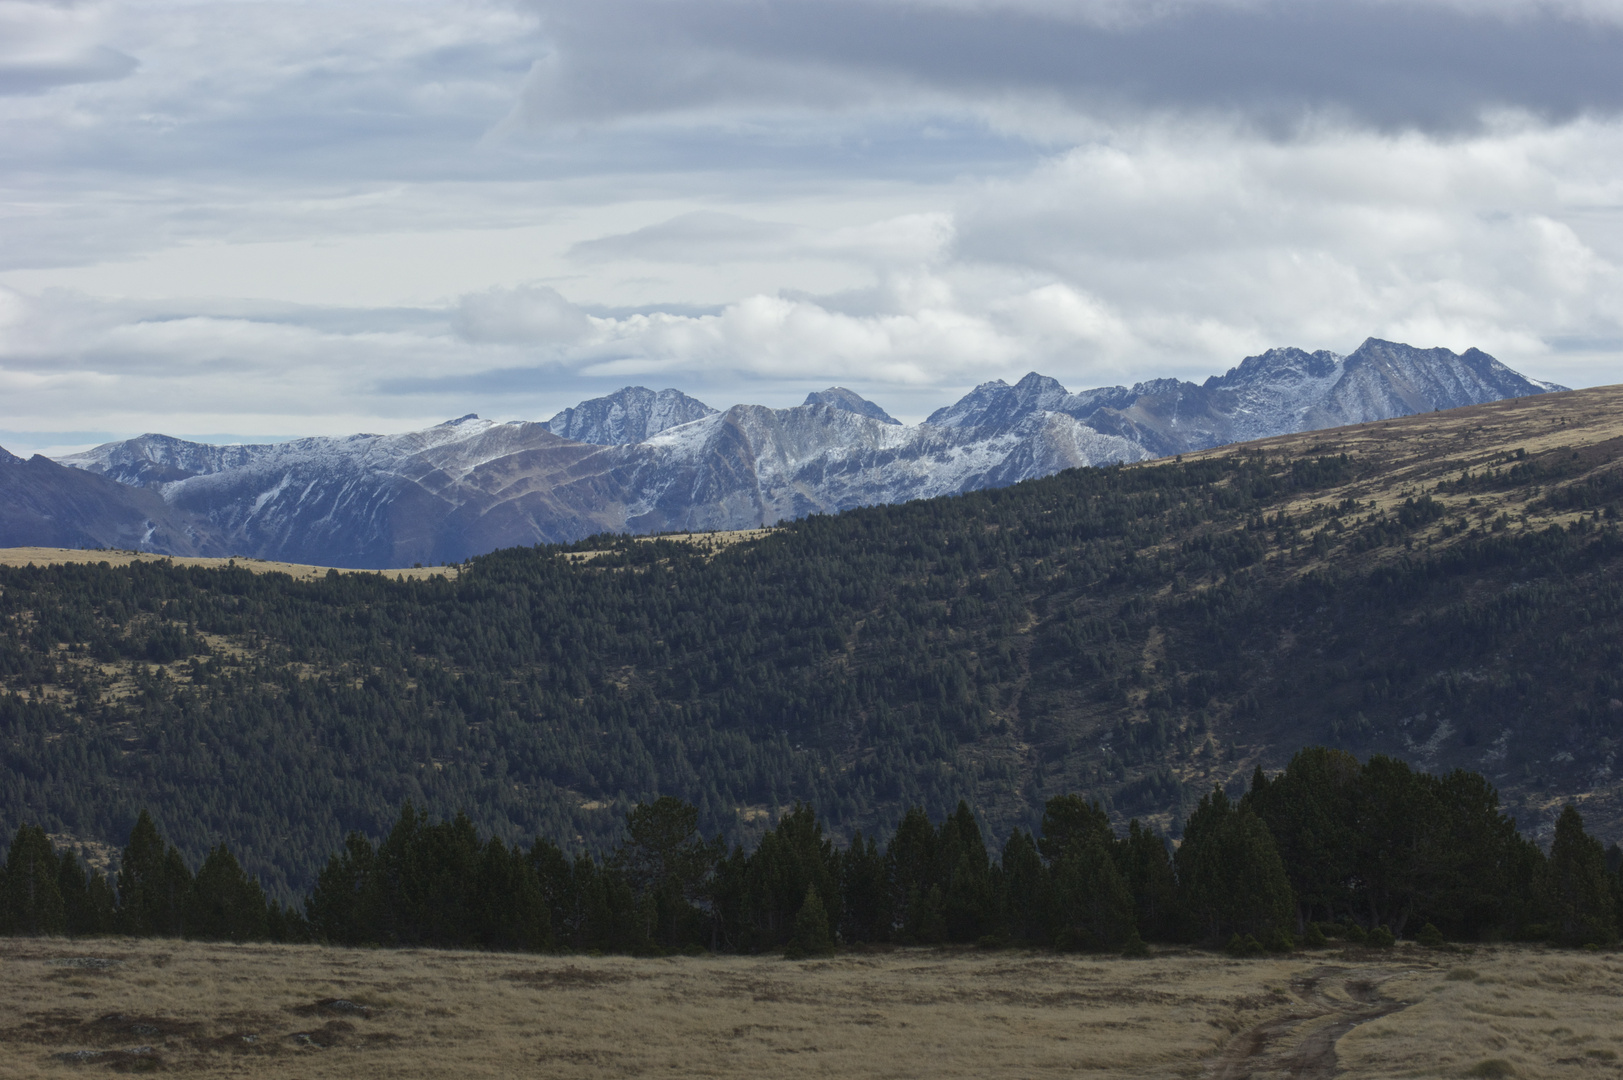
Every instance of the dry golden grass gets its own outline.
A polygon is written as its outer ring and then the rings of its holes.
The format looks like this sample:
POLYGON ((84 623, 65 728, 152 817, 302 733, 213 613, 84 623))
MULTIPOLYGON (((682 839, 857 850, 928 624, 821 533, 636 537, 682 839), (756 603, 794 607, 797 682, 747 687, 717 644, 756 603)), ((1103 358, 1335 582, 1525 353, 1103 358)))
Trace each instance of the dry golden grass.
MULTIPOLYGON (((1263 453, 1291 458, 1347 453, 1358 463, 1360 478, 1339 487, 1320 490, 1284 508, 1295 515, 1317 504, 1356 498, 1363 507, 1391 510, 1410 497, 1427 492, 1447 505, 1452 513, 1479 527, 1503 512, 1513 518, 1513 530, 1569 523, 1578 514, 1540 512, 1528 506, 1543 492, 1537 487, 1455 494, 1436 492, 1437 482, 1455 478, 1463 471, 1506 466, 1506 456, 1519 449, 1532 456, 1554 452, 1568 467, 1559 480, 1562 485, 1623 468, 1614 462, 1623 452, 1623 384, 1513 399, 1435 413, 1423 413, 1396 419, 1274 437, 1182 455, 1185 460, 1263 453)), ((1436 539, 1440 524, 1415 534, 1421 540, 1436 539)))
MULTIPOLYGON (((246 558, 217 558, 166 556, 148 552, 37 547, 0 548, 0 566, 107 563, 116 567, 138 562, 170 561, 176 565, 215 568, 233 566, 257 573, 283 572, 298 580, 308 580, 323 576, 334 569, 339 573, 374 573, 413 579, 426 579, 434 576, 457 577, 459 570, 457 566, 393 568, 378 570, 334 568, 246 558)), ((737 543, 759 540, 770 534, 771 528, 751 529, 638 537, 642 541, 661 540, 689 544, 708 556, 737 543)), ((574 561, 590 560, 604 553, 599 551, 565 553, 565 558, 574 561)))
MULTIPOLYGON (((697 549, 707 558, 726 548, 739 543, 759 540, 773 533, 771 526, 748 529, 682 533, 669 533, 635 537, 640 542, 664 541, 687 544, 697 549)), ((608 553, 607 550, 589 550, 564 553, 564 558, 572 562, 588 561, 608 553)))
POLYGON ((598 958, 96 940, 0 940, 0 1076, 36 1077, 152 1067, 179 1074, 289 1077, 504 1076, 910 1077, 1095 1075, 1105 1077, 1616 1075, 1623 1044, 1623 961, 1618 956, 1491 946, 1464 956, 1404 947, 1385 953, 1327 951, 1248 961, 1177 950, 1138 960, 974 951, 901 950, 801 963, 742 957, 598 958))
POLYGON ((171 557, 144 552, 111 550, 92 550, 39 547, 0 548, 0 565, 13 566, 60 564, 92 564, 104 562, 116 567, 138 562, 170 561, 176 565, 218 568, 230 565, 257 573, 282 572, 302 581, 323 576, 333 569, 340 573, 376 573, 415 579, 424 579, 435 576, 457 577, 458 567, 417 567, 380 570, 362 570, 324 567, 244 558, 171 557))

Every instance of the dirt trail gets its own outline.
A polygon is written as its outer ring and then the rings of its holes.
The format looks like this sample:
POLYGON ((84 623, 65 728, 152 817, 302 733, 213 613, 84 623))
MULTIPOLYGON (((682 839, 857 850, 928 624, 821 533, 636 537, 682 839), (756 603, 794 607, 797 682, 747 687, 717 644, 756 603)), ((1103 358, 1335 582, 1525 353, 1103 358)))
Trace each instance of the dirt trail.
POLYGON ((1236 1034, 1218 1057, 1208 1064, 1202 1075, 1207 1080, 1260 1080, 1271 1077, 1329 1080, 1337 1073, 1335 1048, 1341 1037, 1357 1025, 1403 1010, 1410 1003, 1383 998, 1379 987, 1403 971, 1322 966, 1292 980, 1291 989, 1295 1000, 1286 1012, 1236 1034))

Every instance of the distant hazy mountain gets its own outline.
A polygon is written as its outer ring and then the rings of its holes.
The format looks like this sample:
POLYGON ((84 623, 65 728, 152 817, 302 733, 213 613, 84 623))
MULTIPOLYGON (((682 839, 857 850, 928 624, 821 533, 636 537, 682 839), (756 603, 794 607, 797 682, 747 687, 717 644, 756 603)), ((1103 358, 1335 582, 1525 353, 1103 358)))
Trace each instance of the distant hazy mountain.
POLYGON ((1425 350, 1372 338, 1348 356, 1281 347, 1247 359, 1227 373, 1198 384, 1167 379, 1069 394, 1057 381, 1032 372, 1013 387, 999 381, 983 384, 953 405, 934 412, 927 424, 999 429, 1037 410, 1066 414, 1099 431, 1122 435, 1159 456, 1276 435, 1345 425, 1564 389, 1558 385, 1527 379, 1476 348, 1457 355, 1446 349, 1425 350))
POLYGON ((167 504, 159 490, 123 485, 79 469, 70 468, 38 455, 25 460, 0 449, 0 547, 37 546, 51 547, 144 549, 179 555, 225 555, 233 552, 201 522, 167 504))
POLYGON ((831 387, 790 410, 740 404, 722 412, 677 391, 632 387, 568 408, 545 423, 497 423, 469 416, 414 433, 306 439, 274 445, 211 446, 150 434, 61 459, 72 471, 6 456, 0 460, 0 491, 17 491, 0 506, 0 533, 7 543, 81 543, 66 537, 122 537, 118 545, 177 553, 204 551, 327 565, 380 567, 452 561, 502 546, 577 539, 596 532, 743 528, 808 514, 1005 485, 1075 466, 1136 461, 1233 442, 1563 389, 1525 378, 1480 351, 1427 350, 1371 339, 1349 356, 1276 348, 1202 384, 1165 380, 1072 393, 1053 379, 1033 373, 1014 384, 987 382, 918 425, 904 425, 848 389, 831 387))

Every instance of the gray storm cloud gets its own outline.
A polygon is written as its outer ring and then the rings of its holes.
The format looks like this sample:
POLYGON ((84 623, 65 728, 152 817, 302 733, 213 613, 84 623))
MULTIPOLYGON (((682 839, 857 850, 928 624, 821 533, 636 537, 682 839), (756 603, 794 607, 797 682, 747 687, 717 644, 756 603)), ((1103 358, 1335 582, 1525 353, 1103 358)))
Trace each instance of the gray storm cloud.
POLYGON ((713 108, 780 106, 831 108, 922 93, 982 101, 1002 95, 1037 96, 1080 111, 1166 110, 1237 113, 1274 129, 1322 116, 1380 128, 1454 132, 1475 128, 1493 111, 1516 110, 1557 122, 1588 114, 1614 115, 1623 104, 1623 29, 1603 11, 1533 3, 1517 7, 1368 1, 1175 4, 1129 8, 1020 4, 937 4, 851 0, 715 0, 702 4, 663 0, 605 0, 587 5, 549 1, 540 5, 555 52, 533 72, 524 115, 535 124, 569 123, 713 108))

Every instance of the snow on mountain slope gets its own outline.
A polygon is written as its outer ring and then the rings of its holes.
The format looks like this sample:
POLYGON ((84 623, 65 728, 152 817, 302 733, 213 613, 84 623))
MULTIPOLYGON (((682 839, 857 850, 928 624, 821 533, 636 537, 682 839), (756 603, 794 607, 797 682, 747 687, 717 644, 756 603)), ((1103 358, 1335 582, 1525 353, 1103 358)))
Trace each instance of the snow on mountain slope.
POLYGON ((1346 358, 1341 379, 1328 392, 1300 430, 1388 418, 1561 389, 1555 385, 1526 379, 1489 355, 1473 348, 1458 356, 1445 349, 1422 350, 1372 338, 1346 358))
POLYGON ((1056 408, 1099 430, 1125 436, 1161 456, 1269 436, 1381 419, 1565 389, 1525 378, 1475 348, 1460 356, 1446 349, 1425 350, 1372 338, 1345 359, 1331 352, 1281 348, 1248 358, 1223 375, 1209 378, 1203 384, 1166 380, 1089 391, 1064 398, 1056 408))
POLYGON ((1275 434, 1298 431, 1310 426, 1307 418, 1344 376, 1342 356, 1323 350, 1312 353, 1293 348, 1277 348, 1247 359, 1222 377, 1207 380, 1202 388, 1224 402, 1222 411, 1232 419, 1225 441, 1246 441, 1275 434))
POLYGON ((830 387, 824 391, 809 393, 803 405, 827 405, 840 408, 890 424, 901 424, 878 405, 843 387, 830 387))
POLYGON ((952 405, 937 410, 927 418, 927 423, 943 427, 990 428, 1009 427, 1034 412, 1057 410, 1069 395, 1063 386, 1054 379, 1031 372, 1012 387, 1001 380, 983 383, 952 405))
POLYGON ((643 497, 628 507, 627 525, 638 531, 741 527, 823 512, 997 486, 1075 466, 1148 458, 1144 449, 1121 438, 1103 435, 1060 415, 1032 414, 1009 430, 989 434, 984 431, 889 423, 826 405, 805 405, 784 411, 746 405, 667 432, 649 441, 631 484, 643 497))
MULTIPOLYGON (((175 546, 326 565, 383 567, 456 560, 502 546, 574 540, 596 532, 745 528, 804 515, 1010 484, 1075 466, 1134 461, 1248 439, 1538 393, 1560 388, 1528 380, 1474 348, 1462 355, 1370 339, 1351 355, 1274 348, 1200 384, 1168 379, 1070 393, 1058 381, 1033 372, 1015 384, 986 382, 921 425, 900 425, 877 406, 840 387, 813 394, 795 409, 739 405, 720 412, 677 391, 631 387, 568 409, 544 423, 497 423, 468 416, 413 433, 305 439, 273 445, 211 446, 152 434, 63 458, 62 464, 161 498, 144 517, 175 546)), ((135 510, 126 506, 112 516, 126 523, 135 510)), ((91 485, 75 505, 106 489, 91 485)))
POLYGON ((643 387, 627 387, 607 396, 583 402, 552 417, 546 425, 554 434, 573 441, 602 445, 617 445, 641 442, 665 430, 716 413, 713 408, 674 389, 667 389, 655 392, 643 387))

